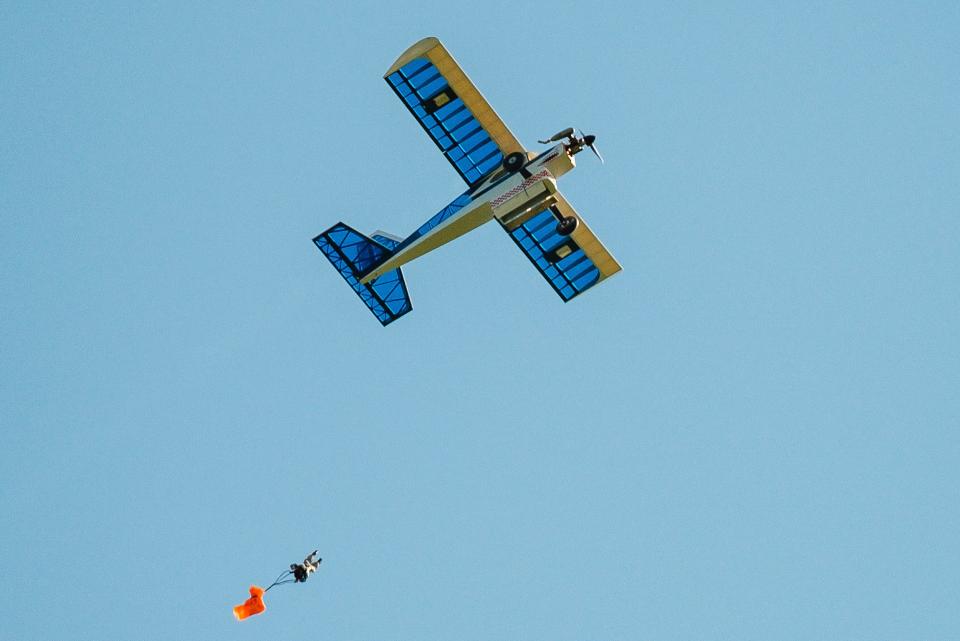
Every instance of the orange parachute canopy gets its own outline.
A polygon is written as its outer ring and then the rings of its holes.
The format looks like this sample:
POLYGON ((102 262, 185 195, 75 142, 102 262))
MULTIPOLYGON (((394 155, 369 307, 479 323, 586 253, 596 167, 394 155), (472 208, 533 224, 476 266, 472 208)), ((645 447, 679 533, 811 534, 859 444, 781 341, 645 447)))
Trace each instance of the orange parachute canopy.
POLYGON ((263 600, 264 589, 254 585, 249 588, 251 597, 242 604, 234 607, 233 610, 235 616, 239 621, 253 615, 259 614, 265 611, 265 606, 263 600))

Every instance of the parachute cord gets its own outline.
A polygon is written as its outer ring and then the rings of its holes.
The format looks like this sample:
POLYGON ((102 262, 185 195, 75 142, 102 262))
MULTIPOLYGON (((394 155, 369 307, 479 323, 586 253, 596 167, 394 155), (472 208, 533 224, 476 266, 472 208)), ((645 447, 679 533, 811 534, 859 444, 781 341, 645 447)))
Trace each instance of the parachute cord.
POLYGON ((280 574, 274 582, 268 587, 264 591, 264 593, 268 591, 273 587, 277 585, 280 585, 296 581, 294 579, 290 579, 281 581, 285 576, 292 574, 291 569, 280 574))

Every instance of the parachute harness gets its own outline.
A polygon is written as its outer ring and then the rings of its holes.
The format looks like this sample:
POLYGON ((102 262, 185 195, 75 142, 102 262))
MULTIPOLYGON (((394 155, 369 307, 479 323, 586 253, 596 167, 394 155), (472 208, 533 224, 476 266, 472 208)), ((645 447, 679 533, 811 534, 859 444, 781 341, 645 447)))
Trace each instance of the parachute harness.
POLYGON ((278 576, 276 580, 263 591, 265 592, 269 591, 272 587, 289 583, 296 582, 295 578, 284 578, 293 574, 293 570, 288 570, 278 576))

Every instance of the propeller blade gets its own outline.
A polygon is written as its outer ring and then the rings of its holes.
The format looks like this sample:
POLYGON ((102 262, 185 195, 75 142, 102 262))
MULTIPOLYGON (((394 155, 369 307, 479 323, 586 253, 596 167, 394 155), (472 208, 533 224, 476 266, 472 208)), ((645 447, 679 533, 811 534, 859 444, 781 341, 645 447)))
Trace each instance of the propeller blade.
POLYGON ((588 145, 593 152, 598 158, 601 162, 604 165, 604 161, 602 157, 594 144, 590 144, 588 145))
POLYGON ((603 165, 603 161, 604 162, 602 157, 594 144, 596 139, 596 135, 583 135, 583 143, 590 148, 593 152, 600 160, 603 165))

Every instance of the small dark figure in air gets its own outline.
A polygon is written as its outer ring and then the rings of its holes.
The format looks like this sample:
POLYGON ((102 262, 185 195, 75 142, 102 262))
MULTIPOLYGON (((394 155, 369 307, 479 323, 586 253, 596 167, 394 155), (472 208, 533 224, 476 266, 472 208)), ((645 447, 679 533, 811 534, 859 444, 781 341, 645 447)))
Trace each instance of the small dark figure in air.
POLYGON ((316 571, 323 559, 319 558, 315 558, 319 550, 315 550, 307 556, 301 564, 291 564, 290 569, 293 574, 295 582, 305 582, 310 574, 316 571))

